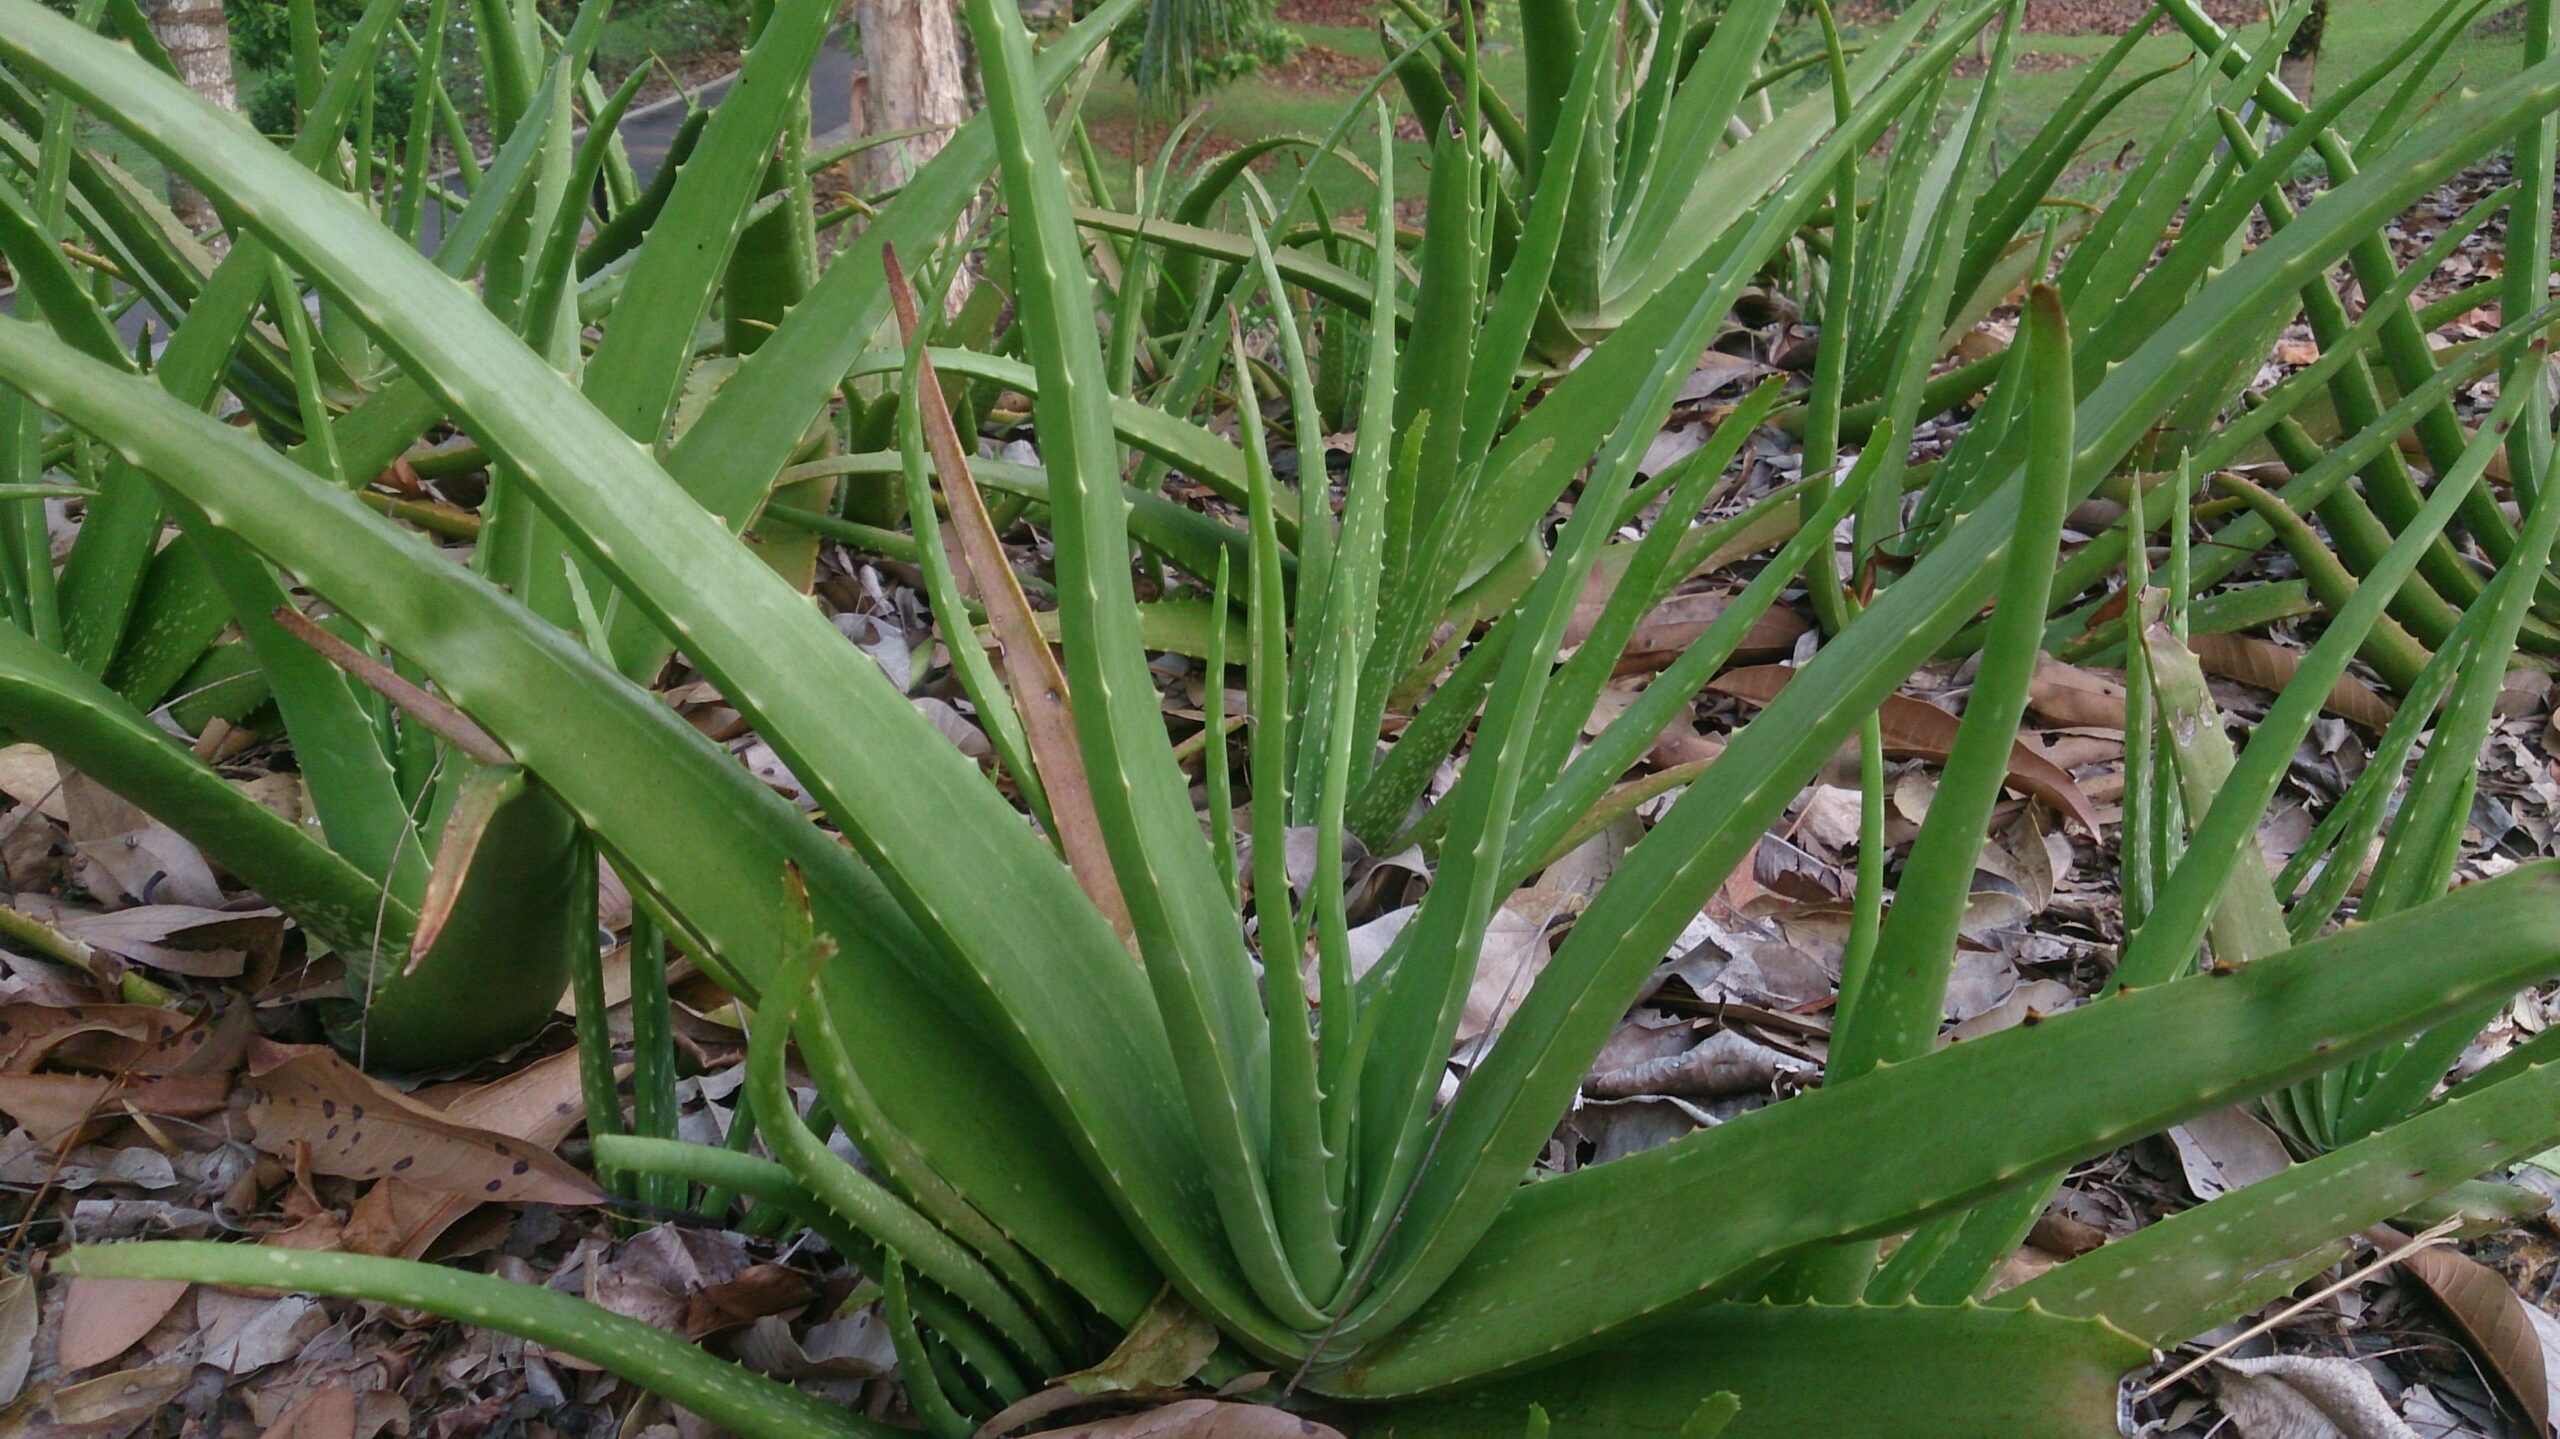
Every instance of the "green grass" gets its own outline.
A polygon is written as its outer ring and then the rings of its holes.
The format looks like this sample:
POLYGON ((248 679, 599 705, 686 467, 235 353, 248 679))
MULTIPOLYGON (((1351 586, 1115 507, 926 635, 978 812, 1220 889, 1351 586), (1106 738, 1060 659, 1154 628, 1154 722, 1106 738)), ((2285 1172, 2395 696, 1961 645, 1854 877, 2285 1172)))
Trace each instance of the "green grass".
MULTIPOLYGON (((1288 85, 1257 74, 1211 97, 1202 129, 1228 146, 1275 133, 1322 134, 1357 88, 1353 83, 1319 89, 1288 85)), ((2317 74, 2331 85, 2380 61, 2406 35, 2407 17, 2401 6, 2346 1, 2333 9, 2317 74)), ((2097 134, 2089 152, 2095 160, 2160 134, 2176 111, 2191 72, 2180 70, 2128 98, 2097 134)), ((2432 80, 2449 98, 2502 80, 2520 69, 2524 47, 2516 34, 2483 35, 2476 29, 2454 45, 2432 80)), ((2004 152, 2023 146, 2082 78, 2081 66, 2038 73, 2014 73, 2007 82, 2001 133, 2004 152)), ((1123 146, 1136 128, 1137 101, 1131 87, 1116 74, 1096 86, 1086 105, 1099 137, 1123 146)), ((2021 55, 2072 56, 2091 63, 2113 43, 2113 36, 2030 33, 2017 42, 2021 55)), ((1350 27, 1298 26, 1307 42, 1373 62, 1382 57, 1375 31, 1350 27)), ((2173 32, 2144 39, 2125 65, 2128 75, 2175 62, 2192 54, 2183 35, 2173 32)), ((1366 208, 1365 181, 1338 169, 1319 181, 1319 191, 1337 210, 1366 208)), ((1485 63, 1498 89, 1515 94, 1521 75, 1518 51, 1496 40, 1488 49, 1485 63)), ((2385 102, 2388 86, 2362 98, 2346 115, 2350 134, 2385 102)), ((1786 37, 1782 48, 1791 56, 1819 45, 1818 32, 1807 26, 1786 37)), ((1144 148, 1151 157, 1166 128, 1161 117, 1146 122, 1144 148)), ((1417 166, 1425 157, 1420 145, 1398 144, 1399 167, 1417 166)), ((1294 180, 1294 162, 1280 160, 1265 171, 1274 184, 1294 180)), ((1958 81, 1950 103, 1966 98, 1978 81, 1958 81)), ((1364 123, 1354 132, 1367 139, 1375 129, 1364 123)), ((1845 37, 1854 45, 1861 33, 1853 27, 1845 37)), ((2264 35, 2262 24, 2242 33, 2264 35)), ((1359 153, 1374 154, 1373 139, 1359 153)))
MULTIPOLYGON (((1262 72, 1237 81, 1204 101, 1208 108, 1201 126, 1219 150, 1278 133, 1320 138, 1330 130, 1345 104, 1357 96, 1366 76, 1321 88, 1288 83, 1262 72)), ((1151 164, 1169 127, 1164 115, 1143 113, 1134 87, 1116 69, 1095 84, 1084 109, 1098 144, 1120 153, 1137 136, 1136 147, 1151 164)), ((1374 70, 1387 58, 1374 28, 1293 25, 1311 50, 1322 48, 1353 57, 1374 70)), ((1333 213, 1364 212, 1374 203, 1374 182, 1339 165, 1326 167, 1317 177, 1317 193, 1333 213)), ((1515 47, 1497 42, 1485 52, 1484 67, 1498 91, 1516 94, 1524 73, 1515 47)), ((1428 147, 1401 139, 1395 144, 1400 193, 1419 200, 1428 147)), ((1283 155, 1261 169, 1266 183, 1277 195, 1296 182, 1297 158, 1283 155)), ((1375 124, 1364 117, 1353 126, 1354 151, 1365 159, 1375 156, 1375 124)), ((1402 90, 1391 82, 1382 93, 1401 111, 1402 90)))
MULTIPOLYGON (((2332 85, 2379 62, 2409 32, 2407 7, 2347 0, 2333 7, 2316 75, 2332 85)), ((2483 36, 2476 29, 2455 44, 2434 77, 2436 87, 2454 87, 2445 98, 2501 81, 2520 70, 2524 48, 2517 35, 2483 36)), ((2102 128, 2093 155, 2107 154, 2126 141, 2139 145, 2169 124, 2188 81, 2184 71, 2152 84, 2126 101, 2102 128)), ((2060 105, 2082 75, 2077 69, 2013 75, 2008 82, 2002 136, 2012 144, 2023 144, 2038 123, 2060 105)), ((2080 56, 2093 61, 2112 44, 2112 36, 2022 35, 2021 53, 2080 56)), ((2174 33, 2151 36, 2137 46, 2125 69, 2133 73, 2174 62, 2192 53, 2184 36, 2174 33)), ((2390 87, 2381 87, 2349 107, 2346 130, 2352 134, 2384 104, 2390 87)), ((2242 33, 2264 36, 2264 26, 2252 26, 2242 33)))

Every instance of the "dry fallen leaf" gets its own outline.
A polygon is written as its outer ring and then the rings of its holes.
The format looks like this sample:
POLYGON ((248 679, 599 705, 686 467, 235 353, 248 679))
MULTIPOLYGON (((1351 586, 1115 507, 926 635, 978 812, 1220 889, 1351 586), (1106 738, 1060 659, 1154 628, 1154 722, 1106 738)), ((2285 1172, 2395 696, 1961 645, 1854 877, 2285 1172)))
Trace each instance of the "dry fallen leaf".
POLYGON ((195 1364, 181 1361, 111 1374, 67 1386, 38 1386, 0 1413, 0 1433, 55 1439, 121 1439, 153 1413, 169 1404, 195 1377, 195 1364))
POLYGON ((99 1114, 115 1082, 103 1076, 60 1074, 29 1074, 25 1075, 0 1075, 0 1114, 6 1114, 46 1148, 63 1148, 87 1123, 99 1114))
MULTIPOLYGON (((2205 672, 2272 692, 2284 690, 2300 669, 2303 654, 2265 639, 2235 634, 2196 634, 2187 641, 2205 672)), ((2352 675, 2342 675, 2322 704, 2328 712, 2377 732, 2387 725, 2395 712, 2394 704, 2352 675)))
POLYGON ((0 1277, 0 1405, 15 1400, 24 1387, 33 1362, 33 1348, 37 1330, 38 1302, 36 1282, 29 1274, 21 1273, 0 1277))
POLYGON ((2534 1323, 2529 1307, 2500 1274, 2446 1246, 2424 1248, 2403 1258, 2400 1268, 2434 1298, 2478 1357, 2525 1416, 2534 1434, 2550 1435, 2550 1380, 2541 1328, 2534 1323))
POLYGON ((2039 655, 2030 687, 2028 702, 2030 711, 2051 724, 2064 727, 2123 730, 2126 688, 2119 678, 2039 655))
POLYGON ((2293 1355, 2277 1355, 2261 1358, 2216 1360, 2211 1367, 2219 1401, 2241 1439, 2419 1439, 2394 1412, 2369 1375, 2350 1360, 2293 1355))
POLYGON ((229 978, 242 974, 250 954, 269 951, 281 938, 284 917, 279 909, 230 911, 183 904, 146 904, 102 914, 67 918, 58 925, 63 933, 93 947, 162 971, 202 978, 229 978))
POLYGON ((2290 1166, 2290 1157, 2280 1137, 2261 1120, 2239 1106, 2229 1106, 2197 1116, 2168 1132, 2191 1190, 2199 1201, 2207 1201, 2275 1174, 2290 1166))
POLYGON ((59 1364, 67 1371, 102 1363, 119 1355, 144 1336, 184 1297, 190 1287, 185 1281, 125 1280, 76 1277, 69 1279, 59 1337, 59 1364))
POLYGON ((358 1423, 358 1396, 353 1389, 341 1384, 323 1384, 306 1392, 262 1431, 258 1439, 355 1439, 358 1423))
MULTIPOLYGON (((446 1099, 439 1111, 446 1120, 529 1143, 547 1151, 555 1147, 585 1116, 576 1049, 570 1049, 489 1084, 469 1088, 446 1099)), ((408 1258, 420 1258, 439 1236, 487 1199, 483 1194, 434 1189, 399 1177, 382 1178, 358 1200, 348 1218, 344 1243, 353 1252, 408 1258)))
POLYGON ((1141 1413, 1040 1432, 1045 1439, 1216 1439, 1343 1439, 1337 1430, 1271 1406, 1191 1398, 1141 1413))
POLYGON ((0 792, 17 804, 33 804, 44 818, 60 823, 68 819, 67 804, 62 792, 61 776, 54 759, 48 752, 33 744, 20 743, 0 747, 0 792))
POLYGON ((1099 1365, 1061 1377, 1060 1383, 1079 1394, 1090 1396, 1177 1387, 1188 1381, 1215 1354, 1220 1338, 1217 1328, 1169 1285, 1145 1308, 1127 1334, 1099 1365))
MULTIPOLYGON (((1695 643, 1729 606, 1732 596, 1715 591, 1673 596, 1637 623, 1613 672, 1620 676, 1664 669, 1695 643)), ((1754 620, 1735 652, 1745 659, 1765 659, 1791 653, 1798 639, 1809 629, 1809 622, 1791 610, 1773 607, 1754 620)))
POLYGON ((1583 1092, 1597 1099, 1624 1098, 1649 1095, 1672 1095, 1696 1099, 1769 1091, 1783 1075, 1810 1076, 1815 1066, 1730 1030, 1718 1030, 1690 1049, 1590 1075, 1583 1092))
POLYGON ((325 1046, 280 1046, 261 1041, 253 1047, 248 1069, 249 1115, 258 1148, 283 1156, 296 1144, 307 1148, 313 1173, 370 1179, 392 1176, 419 1187, 484 1199, 523 1203, 586 1204, 603 1197, 591 1181, 546 1149, 451 1119, 371 1080, 325 1046))
MULTIPOLYGON (((1907 695, 1888 696, 1880 710, 1884 747, 1889 754, 1945 761, 1960 725, 1957 717, 1907 695)), ((2046 803, 2094 836, 2100 831, 2095 808, 2070 775, 2031 747, 2023 736, 2013 746, 2007 774, 2012 785, 2046 803)), ((1728 671, 1712 682, 1710 687, 1763 706, 1773 699, 1796 673, 1787 667, 1771 665, 1728 671)))

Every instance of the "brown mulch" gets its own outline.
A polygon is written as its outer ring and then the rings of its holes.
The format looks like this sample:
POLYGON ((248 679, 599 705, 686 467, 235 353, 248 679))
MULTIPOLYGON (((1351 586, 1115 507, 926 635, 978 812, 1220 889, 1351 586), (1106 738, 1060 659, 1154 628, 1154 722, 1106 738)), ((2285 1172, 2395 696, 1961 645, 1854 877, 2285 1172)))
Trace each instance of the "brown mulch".
MULTIPOLYGON (((2012 56, 2012 72, 2025 74, 2054 73, 2080 68, 2090 61, 2087 56, 2050 52, 2024 51, 2012 56)), ((1960 79, 1980 78, 1988 69, 1988 61, 1979 54, 1969 53, 1959 57, 1953 67, 1953 74, 1960 79)))
POLYGON ((1380 8, 1376 0, 1283 0, 1278 7, 1278 18, 1289 24, 1323 27, 1367 27, 1377 18, 1380 8))
MULTIPOLYGON (((2028 33, 2062 35, 2122 35, 2152 9, 2150 0, 2027 0, 2024 28, 2028 33)), ((2224 27, 2263 22, 2267 12, 2262 0, 2202 0, 2208 16, 2224 27)), ((1842 19, 1864 27, 1890 23, 1898 17, 1899 7, 1872 0, 1855 0, 1839 8, 1842 19)), ((2173 28, 2165 18, 2154 23, 2152 34, 2166 34, 2173 28)))
POLYGON ((1322 92, 1359 88, 1377 71, 1377 62, 1324 46, 1308 45, 1283 64, 1264 66, 1255 73, 1258 77, 1289 90, 1322 92))
MULTIPOLYGON (((2146 0, 2028 0, 2025 25, 2030 33, 2081 35, 2088 34, 2121 35, 2153 8, 2146 0)), ((2266 18, 2266 7, 2258 0, 2205 0, 2204 7, 2210 17, 2224 26, 2261 22, 2266 18)), ((2155 24, 2153 33, 2166 33, 2172 26, 2164 19, 2155 24)))

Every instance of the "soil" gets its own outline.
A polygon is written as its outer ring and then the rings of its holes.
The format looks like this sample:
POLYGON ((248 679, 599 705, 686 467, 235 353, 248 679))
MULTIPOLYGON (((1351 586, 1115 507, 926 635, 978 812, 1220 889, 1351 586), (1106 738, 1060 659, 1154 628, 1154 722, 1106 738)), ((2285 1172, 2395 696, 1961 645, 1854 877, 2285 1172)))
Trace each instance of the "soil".
POLYGON ((1283 0, 1278 7, 1279 18, 1287 23, 1304 26, 1327 27, 1368 27, 1381 9, 1375 0, 1283 0))
MULTIPOLYGON (((2012 68, 2014 73, 2053 73, 2076 69, 2088 63, 2087 56, 2048 52, 2026 51, 2013 55, 2012 68)), ((1978 78, 1987 71, 1988 63, 1981 55, 1970 53, 1959 57, 1953 68, 1954 76, 1964 79, 1978 78)))
POLYGON ((1327 92, 1355 89, 1366 82, 1376 71, 1378 62, 1324 46, 1308 45, 1284 64, 1264 67, 1257 74, 1282 87, 1296 91, 1327 92))
MULTIPOLYGON (((2153 9, 2148 0, 2027 0, 2025 26, 2027 33, 2066 35, 2121 35, 2153 9)), ((2264 21, 2267 12, 2261 0, 2203 0, 2203 8, 2217 23, 2227 27, 2264 21)), ((1843 19, 1866 26, 1892 22, 1898 9, 1870 0, 1856 0, 1840 8, 1843 19)), ((2155 22, 2152 33, 2167 33, 2172 27, 2166 19, 2155 22)))

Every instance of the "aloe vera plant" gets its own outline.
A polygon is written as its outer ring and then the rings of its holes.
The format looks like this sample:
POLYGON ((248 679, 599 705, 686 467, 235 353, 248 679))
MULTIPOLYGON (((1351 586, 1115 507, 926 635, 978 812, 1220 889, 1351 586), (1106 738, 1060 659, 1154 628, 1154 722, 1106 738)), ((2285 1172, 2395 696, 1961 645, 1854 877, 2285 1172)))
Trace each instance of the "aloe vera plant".
MULTIPOLYGON (((1959 449, 1915 478, 1936 518, 1906 572, 1870 595, 1829 594, 1831 634, 1654 822, 1445 1102, 1439 1096, 1485 929, 1851 513, 1881 514, 1889 441, 1777 507, 1791 523, 1689 530, 1708 486, 1775 402, 1773 389, 1657 490, 1672 518, 1625 547, 1640 461, 1712 328, 1829 200, 1855 212, 1857 162, 1896 117, 1923 113, 1961 45, 2005 6, 1960 6, 1912 53, 1836 59, 1799 156, 1778 167, 1750 223, 1675 267, 1536 408, 1517 412, 1511 376, 1530 350, 1567 220, 1541 202, 1498 285, 1469 225, 1483 222, 1478 157, 1455 137, 1438 147, 1432 208, 1480 218, 1425 237, 1424 290, 1408 293, 1390 236, 1373 236, 1366 271, 1318 271, 1284 231, 1248 220, 1220 260, 1238 302, 1286 317, 1313 281, 1368 318, 1358 438, 1338 514, 1320 485, 1291 494, 1249 402, 1235 444, 1129 395, 1098 332, 1088 246, 1045 101, 1112 12, 1036 56, 1010 0, 966 0, 989 106, 747 352, 711 375, 694 352, 745 248, 761 160, 786 145, 798 50, 825 7, 781 3, 618 286, 605 270, 572 303, 555 230, 520 247, 522 304, 456 303, 455 275, 293 159, 35 0, 0 0, 0 62, 121 129, 203 190, 383 359, 335 438, 392 411, 444 419, 490 459, 492 523, 559 538, 573 562, 553 576, 533 540, 505 541, 521 569, 458 566, 333 475, 84 349, 58 323, 0 322, 0 382, 324 600, 468 720, 481 771, 557 807, 628 879, 662 930, 752 1010, 751 1081, 772 1161, 659 1139, 601 1138, 599 1159, 627 1171, 716 1184, 790 1215, 881 1282, 904 1378, 920 1418, 957 1435, 1135 1329, 1203 1339, 1203 1379, 1271 1372, 1261 1393, 1364 1433, 1505 1433, 1537 1404, 1566 1433, 2092 1433, 2147 1352, 2252 1308, 2343 1235, 2549 1142, 2552 1073, 2537 1053, 2404 1118, 2338 1129, 2343 1148, 2057 1272, 2022 1297, 1977 1300, 2050 1174, 2179 1120, 2291 1086, 2318 1086, 2352 1061, 2423 1073, 2434 1041, 2402 1046, 2560 972, 2560 867, 2541 863, 2444 895, 2441 873, 2411 881, 2409 904, 2341 930, 2266 941, 2222 923, 2249 904, 2244 839, 2318 698, 2417 572, 2487 469, 2469 446, 2386 546, 2181 848, 2167 847, 2120 992, 2062 1017, 1947 1049, 1933 1049, 1955 923, 2054 604, 2076 597, 2055 557, 2064 515, 2104 483, 2141 476, 2162 426, 2199 432, 2201 450, 2256 365, 2271 318, 2457 167, 2560 108, 2560 61, 2449 104, 2248 253, 2229 257, 2213 230, 2260 203, 2319 129, 2300 124, 2256 160, 2181 149, 2161 167, 2219 164, 2223 208, 2145 269, 2164 206, 2120 196, 2095 257, 2028 291, 2023 339, 1959 449), (1522 1184, 1593 1059, 1679 932, 1805 783, 1922 664, 1989 614, 1980 676, 1907 875, 1844 978, 1838 1072, 1820 1089, 1628 1159, 1522 1184), (930 446, 954 524, 974 526, 972 466, 928 377, 971 367, 1033 394, 1064 663, 1059 667, 1099 860, 1052 839, 1075 785, 1035 740, 1007 748, 1050 798, 1048 835, 741 538, 776 485, 860 472, 805 452, 814 422, 854 371, 900 374, 897 473, 926 525, 930 446), (1356 822, 1403 828, 1361 772, 1389 694, 1425 665, 1430 618, 1513 553, 1528 557, 1478 635, 1433 667, 1406 742, 1447 694, 1431 765, 1473 733, 1454 787, 1425 819, 1432 888, 1394 947, 1352 973, 1342 900, 1342 839, 1356 822), (1221 805, 1205 834, 1148 674, 1147 632, 1127 577, 1141 541, 1237 600, 1252 804, 1249 863, 1221 805), (1000 171, 1016 368, 924 341, 866 359, 892 304, 889 253, 928 255, 991 166, 1000 171), (1624 717, 1577 751, 1579 727, 1637 616, 1715 549, 1778 550, 1744 598, 1624 717), (791 766, 843 844, 740 768, 645 687, 679 648, 791 766), (1244 513, 1220 534, 1130 500, 1122 465, 1137 446, 1222 487, 1244 513), (838 1160, 792 1113, 780 1068, 792 1044, 868 1165, 838 1160), (1613 599, 1567 655, 1571 614, 1603 563, 1623 567, 1613 599), (1302 902, 1283 863, 1291 824, 1318 831, 1319 866, 1302 902), (1539 521, 1579 481, 1551 544, 1539 521)), ((390 1300, 529 1336, 667 1394, 742 1434, 873 1434, 883 1427, 560 1296, 436 1266, 199 1245, 114 1245, 73 1251, 78 1274, 187 1278, 390 1300)), ((1919 296, 1955 307, 1961 185, 1871 209, 1926 215, 1919 296)), ((1600 62, 1556 86, 1550 176, 1583 164, 1600 62)), ((1901 311, 1859 287, 1859 249, 1893 253, 1890 231, 1831 242, 1844 334, 1901 311)), ((1844 355, 1818 373, 1806 423, 1836 460, 1855 381, 1844 355)), ((2498 594, 2531 598, 2559 510, 2531 505, 2498 594)), ((1885 385, 1912 414, 1940 335, 1905 323, 1885 385)), ((1277 332, 1301 456, 1320 402, 1295 322, 1277 332)), ((142 801, 181 811, 205 787, 165 750, 133 766, 142 801)), ((1241 327, 1202 326, 1189 342, 1252 394, 1241 327)), ((527 194, 577 194, 572 155, 520 150, 527 194)), ((361 885, 269 834, 276 883, 361 885)), ((22 723, 50 743, 89 711, 63 700, 22 723)), ((2159 703, 2176 705, 2175 652, 2158 645, 2159 703)))

